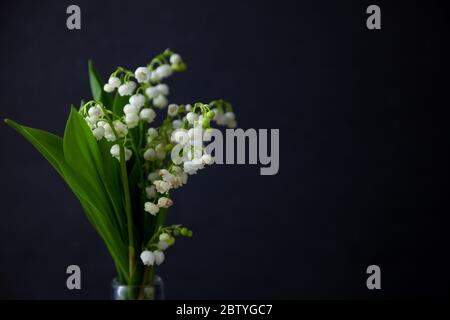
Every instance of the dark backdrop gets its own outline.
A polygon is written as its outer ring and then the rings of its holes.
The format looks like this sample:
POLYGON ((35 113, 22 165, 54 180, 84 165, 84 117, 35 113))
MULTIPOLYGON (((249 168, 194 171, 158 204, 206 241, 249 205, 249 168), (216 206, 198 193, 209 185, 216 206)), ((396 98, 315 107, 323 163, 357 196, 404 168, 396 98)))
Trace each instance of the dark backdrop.
MULTIPOLYGON (((181 239, 167 253, 167 260, 158 271, 166 281, 167 298, 378 298, 435 297, 449 295, 448 226, 448 119, 444 111, 448 108, 448 10, 443 2, 415 1, 376 2, 382 9, 382 30, 370 31, 365 27, 367 1, 74 1, 82 10, 82 30, 69 32, 65 26, 68 1, 8 1, 0 4, 1 68, 1 116, 62 135, 70 104, 90 97, 86 61, 92 57, 103 76, 120 64, 134 69, 167 47, 182 54, 190 69, 170 79, 173 102, 209 101, 220 96, 233 102, 241 128, 280 128, 280 172, 274 176, 260 176, 258 165, 213 166, 197 175, 177 194, 168 222, 188 224, 195 232, 193 239, 181 239), (382 267, 382 291, 367 291, 365 269, 372 263, 382 267)), ((24 139, 5 125, 1 125, 0 297, 10 299, 108 299, 115 269, 102 243, 91 228, 73 194, 56 173, 24 139), (65 288, 67 265, 78 264, 82 270, 82 291, 70 291, 65 288)))

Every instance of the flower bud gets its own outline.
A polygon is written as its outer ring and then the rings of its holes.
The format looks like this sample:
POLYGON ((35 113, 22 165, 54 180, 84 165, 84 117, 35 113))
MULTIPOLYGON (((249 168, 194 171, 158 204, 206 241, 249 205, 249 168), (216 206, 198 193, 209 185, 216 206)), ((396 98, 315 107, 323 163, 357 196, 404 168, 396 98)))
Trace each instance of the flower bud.
POLYGON ((215 116, 215 112, 211 110, 209 111, 208 111, 206 115, 208 119, 212 120, 212 118, 213 120, 215 116))
POLYGON ((169 60, 171 64, 177 64, 182 63, 182 59, 180 55, 178 54, 173 54, 171 55, 169 60))
POLYGON ((211 127, 210 126, 210 120, 208 118, 204 118, 206 119, 203 119, 202 123, 202 127, 207 128, 211 127))
POLYGON ((186 70, 187 68, 187 67, 185 63, 180 63, 176 64, 172 64, 171 67, 173 71, 178 72, 182 72, 186 70))
POLYGON ((161 241, 166 241, 167 243, 168 239, 169 241, 170 235, 166 233, 161 233, 159 237, 160 242, 161 241))
POLYGON ((187 236, 187 235, 189 231, 186 227, 182 227, 180 230, 181 235, 186 236, 187 236))
POLYGON ((165 150, 166 152, 170 152, 172 150, 173 146, 171 143, 169 143, 165 145, 165 150))

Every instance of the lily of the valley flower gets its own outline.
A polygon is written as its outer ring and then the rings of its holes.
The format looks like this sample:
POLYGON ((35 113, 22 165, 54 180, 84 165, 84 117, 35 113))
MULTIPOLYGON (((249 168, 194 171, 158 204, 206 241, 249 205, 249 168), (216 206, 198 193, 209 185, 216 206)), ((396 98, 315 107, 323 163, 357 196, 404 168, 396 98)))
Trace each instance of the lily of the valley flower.
POLYGON ((170 182, 169 184, 168 182, 161 180, 155 180, 157 181, 153 181, 154 186, 155 184, 156 189, 158 192, 163 194, 168 192, 171 188, 170 182))
POLYGON ((155 256, 153 252, 146 250, 147 251, 143 251, 140 256, 141 259, 143 264, 146 266, 153 266, 153 265, 155 262, 155 256))
POLYGON ((168 99, 163 95, 159 95, 153 99, 153 102, 154 106, 161 109, 165 108, 168 104, 168 99))
POLYGON ((145 99, 144 95, 140 94, 135 94, 130 97, 129 102, 130 104, 134 105, 139 108, 143 107, 145 103, 145 99))
MULTIPOLYGON (((103 139, 113 143, 110 149, 111 156, 119 161, 122 149, 125 161, 129 161, 135 150, 133 166, 120 166, 122 177, 139 172, 147 176, 147 180, 136 182, 139 190, 137 197, 140 201, 141 190, 145 198, 143 210, 154 216, 173 205, 174 201, 170 198, 169 191, 179 188, 187 183, 189 175, 195 174, 206 166, 214 163, 214 158, 206 152, 202 141, 212 141, 212 122, 232 128, 237 126, 235 115, 230 104, 222 100, 216 100, 208 104, 168 104, 169 87, 162 81, 176 72, 184 71, 186 66, 179 54, 167 50, 149 63, 148 67, 137 67, 134 72, 121 67, 114 71, 103 89, 107 92, 113 92, 116 88, 118 95, 127 97, 122 99, 114 98, 112 106, 110 99, 101 99, 106 101, 90 101, 81 108, 80 112, 97 140, 103 139), (168 107, 159 127, 146 129, 146 125, 155 121, 158 110, 168 107), (180 161, 170 161, 168 155, 176 151, 181 146, 182 156, 180 161), (117 110, 118 103, 123 106, 123 110, 117 110), (129 100, 122 104, 123 99, 129 100)), ((150 243, 136 243, 135 248, 144 248, 140 255, 142 262, 145 266, 159 265, 165 261, 164 251, 175 242, 173 236, 189 236, 193 233, 187 229, 174 226, 165 228, 156 222, 157 227, 164 229, 157 240, 150 235, 150 243)), ((128 183, 137 181, 134 176, 128 183)), ((143 235, 144 240, 148 235, 143 235)))
POLYGON ((156 114, 154 110, 150 108, 145 108, 141 110, 139 114, 140 119, 149 123, 153 122, 156 117, 156 114))
POLYGON ((175 104, 170 104, 168 107, 168 115, 174 117, 172 116, 176 116, 179 108, 179 106, 175 104))
POLYGON ((114 90, 115 89, 119 87, 121 83, 120 79, 116 77, 110 77, 108 81, 109 82, 104 85, 104 91, 109 92, 113 92, 114 90))
POLYGON ((161 208, 168 208, 173 205, 173 201, 170 199, 166 197, 162 197, 158 199, 158 206, 161 208))
POLYGON ((167 241, 165 242, 169 241, 170 237, 170 235, 166 233, 161 233, 159 236, 159 240, 162 241, 167 241))
POLYGON ((136 88, 137 84, 133 81, 128 81, 130 82, 125 83, 120 86, 119 85, 118 91, 120 95, 121 96, 125 96, 132 95, 132 94, 136 88))
POLYGON ((160 66, 159 66, 155 71, 158 77, 161 79, 168 77, 172 74, 172 69, 170 66, 170 65, 165 64, 160 66))
POLYGON ((158 245, 159 249, 163 251, 164 250, 166 250, 169 246, 168 242, 166 241, 161 241, 161 239, 158 243, 158 245))
POLYGON ((164 262, 165 258, 164 252, 157 250, 155 251, 153 251, 153 253, 155 260, 156 265, 160 265, 164 262))
POLYGON ((151 202, 145 202, 144 206, 144 210, 152 215, 156 215, 159 211, 159 207, 153 203, 151 202))
POLYGON ((104 137, 105 131, 103 127, 98 127, 94 129, 93 132, 94 137, 98 140, 100 140, 104 137))
MULTIPOLYGON (((111 155, 120 161, 120 146, 117 144, 116 144, 112 146, 110 150, 111 155)), ((125 161, 127 161, 131 158, 132 154, 132 152, 130 149, 126 148, 124 148, 124 151, 125 161)))
POLYGON ((129 129, 136 127, 139 123, 139 117, 137 114, 133 113, 127 113, 125 117, 125 121, 129 129))
POLYGON ((135 71, 135 77, 138 82, 139 83, 143 83, 147 81, 148 81, 149 77, 149 70, 145 67, 138 67, 135 71))

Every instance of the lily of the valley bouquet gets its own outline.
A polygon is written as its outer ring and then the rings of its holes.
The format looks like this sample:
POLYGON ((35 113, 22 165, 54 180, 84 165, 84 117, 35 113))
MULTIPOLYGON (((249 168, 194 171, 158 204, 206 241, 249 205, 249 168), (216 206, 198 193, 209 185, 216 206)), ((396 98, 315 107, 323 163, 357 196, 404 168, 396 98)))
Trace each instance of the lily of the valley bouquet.
MULTIPOLYGON (((186 66, 179 54, 166 50, 153 59, 147 66, 139 67, 133 72, 120 66, 111 74, 107 83, 103 84, 92 63, 88 63, 93 100, 81 104, 79 109, 72 107, 66 126, 63 138, 41 130, 20 125, 11 120, 4 120, 25 137, 50 163, 67 183, 79 200, 84 211, 92 225, 104 241, 115 264, 119 284, 138 288, 153 285, 156 267, 162 264, 165 259, 165 251, 175 243, 175 236, 191 237, 193 232, 181 224, 165 225, 167 210, 174 204, 173 191, 187 183, 188 177, 214 162, 213 156, 205 152, 204 141, 210 140, 212 122, 230 127, 236 127, 235 117, 230 104, 220 99, 209 103, 173 104, 168 102, 169 88, 163 81, 174 73, 184 71, 186 66)), ((121 299, 134 299, 151 298, 153 293, 129 290, 121 299)))

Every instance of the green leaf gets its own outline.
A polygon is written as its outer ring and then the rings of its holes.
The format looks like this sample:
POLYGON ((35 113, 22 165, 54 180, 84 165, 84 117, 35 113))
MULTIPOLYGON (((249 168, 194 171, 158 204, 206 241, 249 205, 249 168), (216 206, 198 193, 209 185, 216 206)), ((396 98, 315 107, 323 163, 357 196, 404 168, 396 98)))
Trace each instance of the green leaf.
POLYGON ((98 200, 107 211, 105 213, 110 214, 112 220, 120 231, 124 240, 125 232, 123 214, 124 210, 122 205, 121 198, 122 193, 114 177, 114 172, 112 170, 114 158, 110 156, 109 151, 103 145, 101 153, 96 140, 82 116, 72 106, 65 130, 63 144, 64 156, 68 164, 80 175, 90 183, 93 187, 98 200))
POLYGON ((129 97, 127 96, 120 96, 120 95, 117 91, 116 94, 114 98, 112 111, 113 111, 114 114, 119 117, 123 115, 124 115, 123 109, 126 104, 128 103, 129 99, 129 97))
POLYGON ((5 123, 14 129, 29 141, 44 157, 55 169, 62 177, 64 177, 63 170, 65 163, 62 147, 62 139, 55 135, 42 130, 32 128, 20 125, 13 121, 9 119, 5 119, 5 123))
POLYGON ((113 101, 112 96, 111 94, 104 91, 103 89, 103 85, 104 83, 101 78, 99 74, 95 68, 93 63, 90 59, 88 63, 89 75, 90 83, 92 96, 95 101, 99 101, 103 103, 107 108, 111 110, 113 101))
MULTIPOLYGON (((104 241, 112 257, 120 275, 127 280, 128 274, 127 268, 128 264, 127 246, 122 239, 119 231, 111 219, 111 215, 107 213, 108 209, 101 200, 96 189, 97 186, 93 185, 68 164, 65 158, 63 140, 59 137, 45 131, 24 126, 18 124, 12 120, 6 119, 5 122, 23 136, 43 155, 62 177, 66 182, 80 201, 88 219, 104 241)), ((74 119, 73 117, 68 119, 74 119)))

